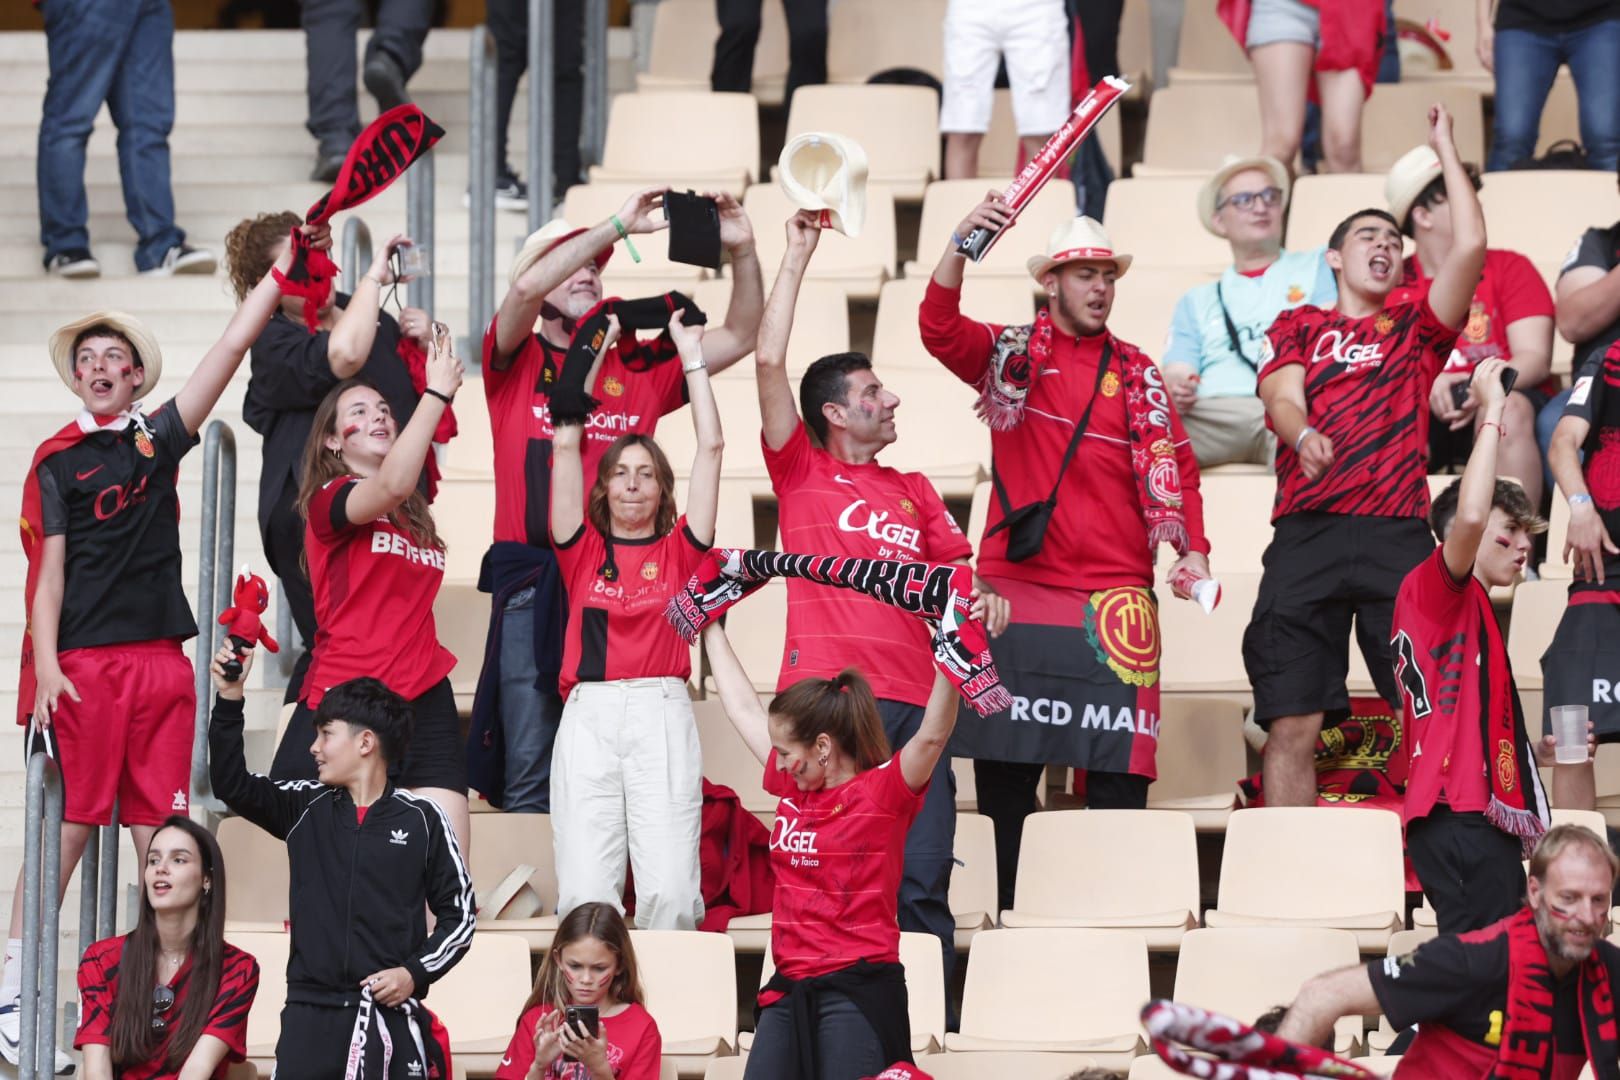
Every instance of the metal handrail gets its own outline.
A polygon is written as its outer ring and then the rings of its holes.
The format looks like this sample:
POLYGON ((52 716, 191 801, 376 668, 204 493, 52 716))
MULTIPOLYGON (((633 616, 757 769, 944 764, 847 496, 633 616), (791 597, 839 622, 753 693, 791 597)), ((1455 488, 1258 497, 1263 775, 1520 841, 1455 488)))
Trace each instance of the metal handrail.
POLYGON ((496 129, 497 63, 494 37, 485 25, 474 28, 471 38, 469 74, 469 197, 469 300, 467 334, 475 342, 494 311, 495 210, 496 146, 499 134, 496 129))
POLYGON ((80 863, 81 893, 79 928, 79 955, 81 959, 86 951, 94 942, 113 935, 116 931, 117 872, 119 849, 119 809, 115 802, 112 823, 95 830, 93 841, 87 844, 80 863))
POLYGON ((537 230, 549 220, 555 195, 553 174, 554 114, 554 96, 555 77, 553 39, 555 33, 553 0, 529 0, 527 29, 528 71, 527 163, 530 185, 528 212, 528 227, 530 232, 537 230))
POLYGON ((582 117, 582 139, 581 154, 587 166, 601 163, 605 137, 608 94, 608 0, 586 0, 584 15, 584 87, 582 117))
POLYGON ((360 278, 369 268, 372 258, 372 240, 370 230, 363 218, 350 214, 345 220, 342 236, 342 256, 341 287, 344 292, 352 295, 358 285, 360 278))
POLYGON ((225 631, 218 623, 218 614, 230 606, 233 586, 236 479, 236 444, 233 430, 220 419, 209 422, 204 442, 198 600, 198 633, 195 658, 195 682, 197 709, 194 733, 191 782, 193 806, 222 812, 224 805, 213 798, 209 776, 207 739, 210 715, 210 663, 225 631))
POLYGON ((56 1010, 60 904, 56 902, 60 878, 61 838, 64 799, 61 775, 55 762, 42 750, 29 756, 26 787, 24 877, 19 1080, 47 1080, 54 1075, 56 1044, 56 1010))
POLYGON ((411 166, 406 175, 407 193, 407 231, 412 240, 424 254, 426 271, 407 283, 407 297, 411 306, 421 308, 432 318, 435 312, 434 277, 433 269, 436 252, 434 239, 435 153, 431 149, 411 166))

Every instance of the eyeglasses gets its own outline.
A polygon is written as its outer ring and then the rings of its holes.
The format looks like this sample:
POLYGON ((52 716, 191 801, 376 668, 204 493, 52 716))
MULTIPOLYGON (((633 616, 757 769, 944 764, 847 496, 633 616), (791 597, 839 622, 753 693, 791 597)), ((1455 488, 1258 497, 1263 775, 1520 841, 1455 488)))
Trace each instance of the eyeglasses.
POLYGON ((1271 186, 1258 191, 1234 193, 1217 203, 1217 210, 1233 205, 1240 210, 1249 210, 1257 199, 1265 208, 1274 208, 1280 204, 1283 193, 1279 187, 1271 186))
POLYGON ((160 985, 154 988, 153 996, 151 1025, 154 1032, 160 1034, 165 1032, 168 1025, 167 1014, 173 1008, 176 998, 173 988, 168 985, 160 985))

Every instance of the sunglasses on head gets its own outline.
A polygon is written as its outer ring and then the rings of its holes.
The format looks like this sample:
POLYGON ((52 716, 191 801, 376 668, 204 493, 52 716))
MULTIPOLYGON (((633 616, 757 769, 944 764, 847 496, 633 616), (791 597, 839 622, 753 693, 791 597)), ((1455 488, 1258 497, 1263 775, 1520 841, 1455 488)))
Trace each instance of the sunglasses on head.
POLYGON ((1283 192, 1279 187, 1270 186, 1259 191, 1241 192, 1235 193, 1220 201, 1215 209, 1219 210, 1231 204, 1241 210, 1248 210, 1257 199, 1261 205, 1267 208, 1273 208, 1280 204, 1283 192))
POLYGON ((168 985, 160 985, 154 988, 152 1007, 152 1018, 151 1022, 153 1031, 161 1035, 166 1031, 168 1023, 167 1015, 174 1005, 176 998, 173 988, 168 985))

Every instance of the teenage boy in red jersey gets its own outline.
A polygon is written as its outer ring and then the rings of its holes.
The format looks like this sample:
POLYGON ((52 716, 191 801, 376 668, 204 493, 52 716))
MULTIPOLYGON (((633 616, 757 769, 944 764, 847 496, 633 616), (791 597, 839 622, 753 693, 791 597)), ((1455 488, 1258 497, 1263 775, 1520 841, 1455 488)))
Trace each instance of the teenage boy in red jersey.
MULTIPOLYGON (((658 216, 663 190, 649 189, 633 195, 615 216, 588 228, 574 228, 557 218, 530 236, 512 264, 510 289, 486 332, 483 348, 484 387, 493 433, 496 512, 492 544, 481 575, 480 588, 493 593, 491 630, 475 703, 469 751, 470 785, 507 812, 550 811, 550 759, 563 705, 556 691, 566 609, 549 538, 551 449, 550 384, 560 370, 578 320, 604 299, 601 275, 617 240, 666 228, 667 221, 658 216)), ((603 361, 601 373, 589 391, 601 404, 589 419, 582 451, 587 485, 607 447, 622 434, 654 435, 660 418, 685 406, 685 378, 668 335, 646 340, 627 332, 603 361)), ((733 292, 723 323, 708 328, 702 343, 708 371, 716 375, 753 350, 763 302, 763 286, 750 223, 734 197, 718 194, 720 237, 732 265, 733 292)))
POLYGON ((1521 860, 1547 827, 1548 811, 1502 635, 1491 605, 1489 588, 1511 584, 1528 559, 1534 534, 1547 528, 1518 484, 1495 478, 1506 395, 1500 379, 1506 361, 1493 357, 1476 365, 1471 386, 1482 415, 1465 473, 1434 500, 1429 522, 1442 545, 1405 576, 1394 604, 1392 645, 1407 724, 1410 766, 1403 810, 1409 855, 1443 933, 1457 933, 1486 926, 1518 910, 1525 885, 1521 860))
POLYGON ((1380 695, 1396 710, 1400 709, 1388 642, 1394 596, 1404 574, 1434 550, 1424 518, 1429 506, 1426 471, 1429 391, 1456 339, 1481 275, 1486 228, 1473 185, 1454 148, 1450 115, 1439 105, 1430 109, 1430 142, 1442 162, 1454 241, 1426 294, 1405 305, 1385 309, 1384 300, 1400 282, 1402 238, 1397 221, 1381 209, 1357 212, 1334 229, 1326 259, 1339 278, 1339 299, 1334 309, 1303 306, 1281 313, 1269 332, 1258 389, 1278 441, 1274 534, 1242 652, 1255 697, 1255 719, 1269 734, 1264 755, 1263 787, 1268 805, 1314 805, 1316 798, 1314 747, 1326 713, 1346 713, 1349 639, 1353 615, 1359 643, 1380 695))
MULTIPOLYGON (((65 796, 59 900, 95 826, 110 824, 115 803, 141 858, 154 831, 170 814, 187 812, 196 703, 193 671, 179 644, 197 631, 182 585, 177 482, 179 465, 244 356, 278 306, 282 295, 272 273, 258 283, 177 394, 148 413, 139 402, 158 384, 163 359, 156 340, 136 318, 119 312, 99 312, 62 327, 51 337, 50 352, 57 373, 83 404, 77 418, 38 447, 25 482, 22 509, 23 548, 29 564, 25 593, 28 619, 23 645, 17 721, 45 737, 63 770, 65 796)), ((22 888, 19 874, 0 993, 0 1056, 18 1061, 22 888)), ((308 230, 315 246, 330 246, 329 229, 308 230)), ((285 272, 291 258, 285 254, 273 270, 285 272)))
MULTIPOLYGON (((901 400, 881 383, 865 354, 843 352, 813 362, 799 384, 802 421, 786 371, 786 353, 799 289, 820 236, 817 213, 801 210, 787 221, 787 247, 762 320, 756 366, 765 459, 778 501, 784 551, 967 564, 973 551, 930 482, 921 473, 903 473, 878 463, 877 454, 897 438, 894 414, 901 400)), ((934 680, 932 649, 927 626, 901 609, 855 593, 820 588, 805 580, 788 580, 788 622, 778 692, 807 677, 833 678, 846 668, 859 668, 872 686, 890 746, 899 750, 918 731, 934 680)), ((901 930, 931 933, 941 940, 947 978, 955 966, 954 921, 948 899, 955 826, 954 781, 947 756, 940 755, 925 803, 907 833, 904 874, 898 891, 901 930)), ((1006 624, 1006 602, 981 583, 988 610, 987 629, 997 635, 1006 624)))

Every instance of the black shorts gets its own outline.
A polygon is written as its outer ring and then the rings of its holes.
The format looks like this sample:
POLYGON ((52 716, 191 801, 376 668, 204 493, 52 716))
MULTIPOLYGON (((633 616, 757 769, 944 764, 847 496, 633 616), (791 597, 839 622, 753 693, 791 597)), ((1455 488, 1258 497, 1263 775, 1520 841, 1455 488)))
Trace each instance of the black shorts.
MULTIPOLYGON (((389 773, 396 786, 408 789, 437 788, 467 793, 466 756, 461 737, 459 716, 449 678, 445 678, 411 702, 414 717, 411 737, 403 761, 389 773)), ((313 712, 301 701, 296 707, 279 744, 269 776, 278 781, 317 779, 316 770, 308 748, 313 740, 313 712)))
MULTIPOLYGON (((1430 414, 1429 423, 1429 473, 1438 473, 1465 466, 1472 451, 1475 429, 1472 423, 1454 431, 1430 414)), ((1511 393, 1521 395, 1528 399, 1534 418, 1549 403, 1550 397, 1538 387, 1516 388, 1511 393)))
POLYGON ((1433 535, 1422 519, 1358 516, 1306 511, 1280 518, 1263 559, 1264 572, 1250 623, 1243 638, 1243 658, 1255 699, 1254 718, 1265 729, 1274 718, 1317 713, 1347 714, 1349 699, 1346 683, 1352 626, 1378 694, 1395 709, 1401 703, 1393 672, 1390 642, 1394 598, 1405 575, 1435 550, 1433 535))

